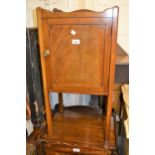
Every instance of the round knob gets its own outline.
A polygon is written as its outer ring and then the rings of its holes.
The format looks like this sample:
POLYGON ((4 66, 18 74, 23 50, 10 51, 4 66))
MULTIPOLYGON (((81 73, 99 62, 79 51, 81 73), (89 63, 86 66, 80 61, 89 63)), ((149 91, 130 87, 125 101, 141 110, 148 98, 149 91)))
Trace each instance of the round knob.
POLYGON ((44 58, 45 57, 48 57, 50 53, 49 50, 45 50, 43 53, 44 58))

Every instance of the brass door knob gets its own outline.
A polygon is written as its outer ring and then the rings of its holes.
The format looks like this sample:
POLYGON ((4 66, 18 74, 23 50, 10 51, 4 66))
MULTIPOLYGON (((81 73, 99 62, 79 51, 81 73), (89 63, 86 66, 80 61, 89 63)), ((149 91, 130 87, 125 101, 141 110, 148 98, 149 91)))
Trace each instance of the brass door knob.
POLYGON ((45 50, 43 53, 44 58, 45 57, 48 57, 50 53, 50 51, 49 50, 45 50))

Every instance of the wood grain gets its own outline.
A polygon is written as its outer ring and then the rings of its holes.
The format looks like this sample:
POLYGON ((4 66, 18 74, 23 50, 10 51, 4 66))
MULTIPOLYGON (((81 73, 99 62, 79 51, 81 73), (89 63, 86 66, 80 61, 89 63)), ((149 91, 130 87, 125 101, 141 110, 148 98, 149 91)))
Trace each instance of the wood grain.
POLYGON ((58 97, 59 105, 59 112, 62 113, 63 111, 63 94, 62 93, 58 93, 58 97))
POLYGON ((109 143, 109 147, 107 150, 104 146, 103 140, 104 138, 104 132, 103 132, 105 125, 105 117, 103 117, 101 109, 86 107, 80 106, 77 106, 73 107, 65 108, 63 114, 57 113, 54 115, 53 120, 53 132, 54 132, 53 136, 49 138, 46 132, 42 138, 43 146, 42 151, 44 151, 48 153, 46 154, 51 154, 51 152, 68 153, 74 153, 72 149, 76 148, 80 149, 80 153, 83 154, 89 154, 98 155, 111 154, 111 151, 116 149, 116 144, 114 126, 114 122, 112 118, 111 121, 110 136, 109 143))
MULTIPOLYGON (((46 107, 46 111, 48 131, 49 136, 51 136, 53 132, 52 130, 52 122, 50 109, 49 96, 49 92, 57 92, 61 93, 68 92, 73 93, 88 94, 105 95, 107 98, 107 113, 104 124, 102 129, 104 132, 102 139, 105 143, 105 147, 110 148, 110 133, 112 105, 113 89, 114 85, 115 65, 115 60, 117 37, 118 9, 118 7, 114 7, 101 12, 96 12, 88 10, 80 10, 67 13, 59 11, 53 12, 38 8, 38 22, 39 34, 40 50, 41 58, 42 72, 44 87, 44 91, 46 107), (49 50, 49 56, 45 57, 44 58, 43 54, 45 50, 49 50), (73 40, 77 39, 79 43, 74 45, 73 40), (71 31, 77 32, 73 35, 71 31)), ((60 112, 62 108, 60 104, 60 112)), ((54 123, 53 128, 56 128, 54 123)), ((51 137, 54 138, 55 134, 51 137)), ((92 131, 92 136, 94 133, 92 131)))
POLYGON ((53 131, 52 130, 52 121, 51 108, 49 98, 49 93, 47 87, 48 89, 47 82, 46 72, 45 65, 45 60, 43 56, 42 57, 43 53, 44 49, 45 51, 44 47, 45 49, 44 44, 44 39, 45 39, 43 35, 44 34, 42 28, 43 30, 42 23, 42 10, 39 8, 37 8, 38 26, 39 24, 38 28, 39 38, 40 49, 41 61, 42 75, 43 83, 44 95, 45 105, 46 117, 47 121, 48 133, 49 136, 52 136, 53 131))
POLYGON ((117 33, 118 17, 118 9, 116 6, 113 10, 113 20, 112 37, 111 53, 110 62, 110 67, 109 84, 109 94, 107 98, 108 98, 107 101, 107 109, 106 122, 105 133, 104 142, 106 147, 108 147, 109 143, 110 127, 110 122, 112 110, 112 102, 114 85, 115 69, 116 53, 117 37, 117 33))

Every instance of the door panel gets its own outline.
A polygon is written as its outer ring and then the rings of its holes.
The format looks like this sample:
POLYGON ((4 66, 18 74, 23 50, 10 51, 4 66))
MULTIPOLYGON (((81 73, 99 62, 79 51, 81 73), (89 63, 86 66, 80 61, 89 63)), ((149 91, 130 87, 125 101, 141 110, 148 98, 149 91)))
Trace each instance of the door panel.
POLYGON ((86 20, 82 19, 80 24, 76 24, 76 18, 67 20, 62 19, 53 18, 51 19, 44 19, 43 25, 44 29, 44 45, 50 51, 49 57, 45 59, 46 63, 47 80, 48 86, 49 91, 58 92, 71 92, 75 93, 98 94, 108 94, 108 86, 109 70, 110 60, 111 32, 111 28, 112 20, 109 18, 102 20, 100 18, 101 23, 98 22, 98 18, 94 19, 86 18, 86 20), (90 25, 91 21, 92 19, 92 23, 90 25))
POLYGON ((104 30, 101 26, 97 28, 93 26, 68 26, 64 25, 66 26, 53 26, 50 32, 50 44, 54 46, 50 46, 51 56, 51 67, 53 75, 52 76, 52 82, 53 86, 59 85, 79 87, 98 87, 102 86, 102 75, 101 71, 103 70, 102 54, 103 56, 103 45, 104 44, 100 43, 104 41, 104 30), (71 35, 69 31, 76 31, 77 35, 75 36, 71 35), (88 43, 90 43, 89 47, 88 43), (100 34, 102 33, 103 35, 100 34), (78 43, 75 42, 77 41, 78 43), (63 70, 62 68, 63 65, 63 70))

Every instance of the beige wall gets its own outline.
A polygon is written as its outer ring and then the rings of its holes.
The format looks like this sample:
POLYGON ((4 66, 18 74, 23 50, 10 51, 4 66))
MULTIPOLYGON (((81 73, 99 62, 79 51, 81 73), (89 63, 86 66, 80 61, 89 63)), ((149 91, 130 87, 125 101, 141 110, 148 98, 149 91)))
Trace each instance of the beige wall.
MULTIPOLYGON (((120 12, 119 17, 118 36, 118 44, 128 53, 128 6, 128 0, 26 0, 26 5, 27 3, 26 10, 27 10, 26 15, 26 26, 29 27, 37 27, 36 8, 37 7, 42 7, 46 9, 52 10, 53 8, 57 8, 62 10, 65 11, 71 11, 79 9, 88 9, 98 11, 102 11, 107 8, 115 6, 119 6, 120 12)), ((63 94, 64 96, 64 104, 65 106, 76 105, 80 105, 80 104, 84 105, 88 105, 90 101, 90 96, 88 95, 79 95, 63 94)), ((52 102, 54 106, 57 102, 57 98, 58 98, 56 93, 55 93, 50 96, 53 98, 52 102)))
POLYGON ((26 26, 29 27, 37 27, 36 12, 35 10, 38 6, 51 10, 54 8, 56 8, 60 9, 64 11, 71 11, 79 9, 88 9, 98 11, 102 11, 107 8, 115 6, 119 6, 119 12, 120 10, 119 16, 118 35, 118 42, 121 47, 128 53, 129 53, 128 46, 128 28, 129 24, 128 19, 129 19, 128 10, 128 0, 26 0, 27 5, 26 8, 27 11, 26 16, 26 26))

